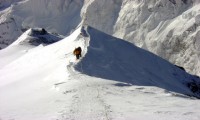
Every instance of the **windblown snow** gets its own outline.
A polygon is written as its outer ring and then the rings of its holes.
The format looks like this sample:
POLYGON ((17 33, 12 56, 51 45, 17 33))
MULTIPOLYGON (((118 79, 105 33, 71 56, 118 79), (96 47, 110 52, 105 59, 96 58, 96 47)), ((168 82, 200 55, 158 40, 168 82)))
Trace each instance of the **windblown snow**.
MULTIPOLYGON (((199 97, 199 90, 194 93, 186 85, 194 80, 198 81, 198 78, 187 73, 181 69, 175 66, 163 59, 147 51, 137 47, 130 43, 120 39, 115 38, 91 27, 83 26, 74 31, 71 35, 58 42, 45 46, 44 45, 34 46, 23 42, 20 44, 14 43, 10 46, 0 51, 0 67, 0 119, 7 120, 13 119, 18 120, 65 120, 69 119, 82 120, 107 120, 111 119, 118 120, 133 120, 131 119, 143 120, 147 118, 151 120, 159 119, 166 120, 170 119, 175 120, 179 118, 184 120, 188 119, 195 120, 199 120, 199 100, 194 97, 199 97), (83 50, 81 59, 78 61, 72 53, 74 48, 80 46, 83 50), (86 33, 81 35, 81 32, 86 33)), ((23 35, 16 41, 26 41, 30 29, 23 35)))
POLYGON ((154 120, 158 119, 167 120, 199 120, 200 106, 199 100, 200 96, 200 61, 200 7, 199 0, 0 0, 0 120, 147 120, 145 119, 154 120), (82 56, 78 61, 73 54, 73 50, 80 46, 82 49, 82 56))
POLYGON ((68 35, 80 24, 87 24, 104 32, 119 38, 129 41, 137 46, 141 47, 167 60, 176 65, 184 67, 190 74, 200 75, 199 39, 200 38, 199 29, 200 13, 199 0, 122 0, 51 0, 0 0, 0 49, 3 49, 12 43, 25 31, 30 28, 35 27, 45 28, 46 30, 63 35, 68 35))

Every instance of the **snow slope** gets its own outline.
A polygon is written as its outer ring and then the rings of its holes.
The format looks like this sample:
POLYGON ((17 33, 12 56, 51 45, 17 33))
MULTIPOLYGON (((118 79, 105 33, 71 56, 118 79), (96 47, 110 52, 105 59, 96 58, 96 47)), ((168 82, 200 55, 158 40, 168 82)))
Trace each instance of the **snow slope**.
POLYGON ((11 46, 21 44, 27 44, 36 46, 41 44, 43 45, 47 45, 57 42, 62 39, 64 38, 64 36, 57 34, 50 33, 48 32, 43 28, 32 28, 28 30, 17 39, 19 40, 17 40, 9 46, 11 46), (25 38, 27 39, 24 39, 25 38))
POLYGON ((71 31, 76 28, 81 21, 80 12, 83 4, 83 0, 72 0, 74 1, 68 0, 15 0, 10 1, 12 0, 6 1, 4 0, 1 2, 4 9, 1 9, 1 5, 0 8, 0 31, 1 29, 0 36, 0 48, 4 48, 11 44, 13 42, 25 31, 30 28, 41 27, 39 28, 44 28, 49 31, 53 33, 57 33, 63 35, 69 35, 71 31))
MULTIPOLYGON (((183 70, 175 66, 161 58, 145 50, 139 48, 131 44, 120 39, 117 39, 113 37, 99 31, 93 28, 89 27, 88 29, 88 33, 90 36, 90 41, 87 54, 85 56, 77 66, 77 70, 85 74, 106 79, 129 83, 134 85, 151 86, 155 86, 163 88, 170 91, 178 92, 183 94, 192 95, 188 90, 190 90, 186 86, 187 82, 192 82, 192 79, 196 78, 188 74, 183 70)), ((197 80, 200 81, 199 77, 197 80)))
MULTIPOLYGON (((80 27, 68 37, 60 41, 50 45, 44 46, 32 46, 25 44, 15 44, 7 48, 0 51, 0 57, 9 62, 0 63, 0 119, 5 120, 15 119, 16 120, 65 120, 69 119, 82 120, 107 120, 111 119, 120 120, 133 120, 131 119, 144 120, 147 118, 151 120, 159 119, 166 120, 170 119, 175 120, 180 119, 184 120, 188 119, 195 120, 199 120, 199 100, 193 97, 188 96, 198 96, 198 93, 192 93, 186 85, 192 78, 199 82, 199 79, 187 73, 175 66, 157 56, 120 39, 114 38, 91 27, 80 27), (79 45, 83 50, 82 57, 80 60, 76 60, 72 52, 79 45), (86 37, 80 35, 80 31, 86 33, 86 37), (135 53, 129 54, 130 51, 135 53)), ((25 34, 17 41, 22 41, 28 38, 25 34)))
MULTIPOLYGON (((69 74, 66 70, 66 63, 65 54, 71 54, 71 52, 78 44, 74 41, 80 31, 77 30, 75 33, 61 41, 54 44, 46 47, 42 45, 38 46, 32 46, 25 44, 15 44, 4 49, 0 52, 1 59, 0 66, 1 66, 0 73, 0 82, 1 80, 0 89, 0 118, 4 120, 11 119, 25 120, 30 119, 36 119, 40 120, 53 119, 57 114, 60 110, 64 109, 66 104, 70 103, 71 96, 66 96, 60 91, 56 88, 56 84, 60 84, 63 82, 67 82, 69 74)), ((18 41, 22 41, 27 39, 27 35, 23 35, 18 41)), ((73 81, 69 85, 71 89, 73 86, 73 81)))
POLYGON ((86 4, 86 8, 82 8, 82 15, 85 23, 109 34, 113 35, 119 38, 124 39, 133 43, 137 46, 141 47, 158 55, 176 65, 182 66, 189 72, 193 74, 200 75, 200 71, 199 40, 199 35, 200 7, 199 0, 108 0, 93 0, 86 4))
POLYGON ((32 27, 42 27, 52 32, 58 33, 63 35, 67 35, 81 23, 87 24, 112 35, 130 41, 136 45, 152 52, 158 55, 176 65, 182 66, 190 73, 199 75, 199 38, 199 0, 145 0, 141 1, 125 0, 83 0, 62 0, 54 1, 50 0, 46 1, 36 0, 18 0, 10 1, 0 0, 2 8, 0 12, 0 28, 2 32, 0 34, 0 47, 4 48, 13 42, 23 31, 32 27))
POLYGON ((32 27, 39 27, 47 29, 48 31, 64 35, 68 35, 80 24, 87 24, 116 37, 126 40, 136 45, 154 53, 176 65, 183 66, 190 74, 200 75, 199 38, 199 23, 200 19, 199 0, 140 0, 142 1, 134 0, 56 0, 0 0, 0 47, 1 49, 6 47, 16 40, 24 31, 32 27))

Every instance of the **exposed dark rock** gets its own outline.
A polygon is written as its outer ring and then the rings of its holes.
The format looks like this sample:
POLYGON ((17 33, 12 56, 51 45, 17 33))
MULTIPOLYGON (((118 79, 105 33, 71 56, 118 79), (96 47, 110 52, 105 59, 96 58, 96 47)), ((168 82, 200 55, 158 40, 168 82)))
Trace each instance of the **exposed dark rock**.
POLYGON ((199 91, 200 91, 200 85, 196 84, 198 83, 192 82, 187 84, 190 89, 193 93, 195 93, 199 91))
POLYGON ((176 1, 174 0, 168 0, 174 4, 176 4, 176 1))
POLYGON ((28 34, 31 36, 39 35, 43 35, 47 34, 47 31, 43 28, 35 28, 30 30, 32 31, 28 34))
POLYGON ((186 70, 182 67, 177 65, 176 65, 175 66, 184 71, 186 70))
POLYGON ((29 37, 23 42, 27 42, 31 44, 32 45, 37 46, 41 44, 46 45, 54 43, 64 38, 62 37, 57 34, 48 33, 44 28, 32 28, 30 32, 28 33, 29 37))

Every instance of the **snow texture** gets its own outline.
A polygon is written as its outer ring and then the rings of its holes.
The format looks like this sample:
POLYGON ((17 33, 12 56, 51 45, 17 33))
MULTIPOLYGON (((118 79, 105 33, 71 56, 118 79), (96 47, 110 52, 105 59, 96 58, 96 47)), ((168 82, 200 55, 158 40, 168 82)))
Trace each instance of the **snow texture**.
POLYGON ((198 78, 187 73, 183 70, 171 64, 165 60, 147 51, 137 47, 130 43, 123 40, 111 36, 91 27, 85 26, 77 29, 69 36, 55 43, 45 46, 42 45, 36 46, 25 44, 19 44, 19 41, 25 41, 29 35, 30 30, 23 34, 18 40, 10 46, 0 51, 0 120, 8 120, 12 119, 17 120, 73 120, 108 120, 112 119, 119 120, 130 120, 134 119, 141 120, 146 120, 147 116, 149 120, 161 119, 166 120, 170 119, 175 120, 180 119, 185 120, 189 119, 194 120, 199 120, 199 100, 194 97, 199 95, 199 91, 194 93, 189 88, 186 83, 190 83, 195 80, 198 82, 198 78), (72 53, 74 49, 79 46, 83 49, 82 56, 78 61, 72 53), (135 54, 128 54, 133 52, 135 54))
POLYGON ((199 100, 200 96, 200 81, 198 75, 200 75, 200 0, 0 0, 0 50, 0 82, 0 120, 113 120, 156 120, 160 119, 165 120, 199 120, 200 106, 199 100), (83 49, 81 59, 77 60, 73 54, 73 50, 79 46, 83 49))
POLYGON ((199 11, 200 5, 198 0, 141 0, 143 1, 135 0, 108 0, 110 1, 102 0, 96 0, 89 4, 86 10, 81 13, 86 16, 84 19, 86 24, 90 25, 100 30, 115 36, 129 41, 140 47, 152 52, 173 63, 177 65, 182 66, 189 72, 193 74, 200 75, 199 60, 200 60, 198 43, 199 39, 195 39, 199 37, 199 11))
POLYGON ((186 71, 192 74, 200 75, 199 39, 199 25, 200 13, 199 0, 141 0, 143 1, 135 0, 64 0, 0 0, 0 31, 0 49, 5 48, 13 42, 26 30, 33 27, 37 27, 44 28, 51 32, 63 35, 68 35, 73 31, 74 31, 79 24, 87 24, 104 32, 114 36, 128 41, 138 46, 154 53, 176 65, 184 67, 186 71))

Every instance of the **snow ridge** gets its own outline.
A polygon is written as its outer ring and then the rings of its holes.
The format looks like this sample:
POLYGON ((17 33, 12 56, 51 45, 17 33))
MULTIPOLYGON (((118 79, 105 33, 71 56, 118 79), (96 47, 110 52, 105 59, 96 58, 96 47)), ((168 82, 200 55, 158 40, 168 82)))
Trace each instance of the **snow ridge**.
POLYGON ((22 44, 21 45, 27 44, 35 46, 42 45, 40 44, 44 45, 48 45, 56 42, 64 38, 65 37, 60 35, 47 32, 44 28, 32 28, 28 30, 18 38, 15 42, 10 45, 10 46, 22 44))
POLYGON ((11 7, 9 7, 2 11, 0 11, 0 29, 2 32, 0 35, 0 48, 2 49, 6 47, 16 40, 16 38, 22 34, 26 30, 33 27, 41 27, 47 29, 48 31, 64 35, 69 35, 79 24, 87 24, 104 32, 114 36, 128 41, 136 45, 154 53, 176 65, 184 67, 186 71, 192 74, 199 75, 200 68, 199 53, 199 15, 199 0, 144 0, 140 1, 126 0, 78 0, 56 0, 58 1, 50 0, 46 1, 42 0, 15 0, 11 2, 11 0, 6 1, 4 0, 0 0, 4 3, 11 7))
POLYGON ((177 92, 183 94, 187 94, 185 95, 200 97, 200 92, 199 88, 194 93, 189 89, 187 85, 195 80, 196 81, 200 81, 200 79, 187 73, 183 70, 175 66, 163 59, 147 51, 137 47, 131 44, 120 39, 115 38, 111 36, 97 30, 91 27, 88 27, 87 31, 90 37, 89 45, 87 49, 87 52, 82 60, 74 67, 81 73, 100 78, 117 81, 124 82, 128 84, 143 86, 155 86, 160 87, 169 91, 177 92))
MULTIPOLYGON (((141 120, 145 120, 147 116, 149 120, 161 119, 165 120, 176 120, 177 118, 199 120, 199 100, 191 96, 199 97, 198 91, 191 92, 195 84, 190 81, 200 80, 192 76, 181 69, 173 65, 159 57, 145 50, 139 48, 128 42, 111 36, 91 27, 85 26, 77 29, 69 36, 55 43, 48 45, 31 46, 28 44, 18 44, 12 45, 0 51, 0 119, 5 120, 15 119, 18 120, 63 120, 71 119, 82 120, 112 120, 130 120, 134 119, 141 120), (84 51, 81 58, 78 61, 73 54, 73 49, 80 46, 84 51), (191 90, 188 88, 187 83, 190 83, 191 90), (133 50, 135 54, 130 54, 133 50)), ((15 42, 26 41, 31 30, 28 30, 15 42)))

